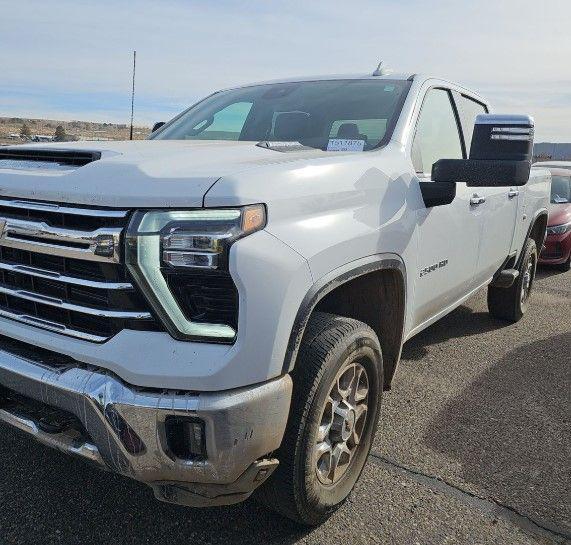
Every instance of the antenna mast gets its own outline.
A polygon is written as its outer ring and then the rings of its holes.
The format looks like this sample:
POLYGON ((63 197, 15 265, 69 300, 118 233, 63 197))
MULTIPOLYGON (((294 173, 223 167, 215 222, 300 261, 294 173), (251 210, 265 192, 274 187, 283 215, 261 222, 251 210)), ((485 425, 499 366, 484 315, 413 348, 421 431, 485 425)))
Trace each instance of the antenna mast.
POLYGON ((133 140, 133 130, 134 110, 135 88, 136 61, 136 51, 133 51, 133 61, 132 82, 132 86, 131 109, 130 132, 130 140, 133 140))
POLYGON ((376 69, 372 74, 374 76, 383 76, 392 73, 392 70, 383 66, 383 61, 381 60, 378 65, 376 69))

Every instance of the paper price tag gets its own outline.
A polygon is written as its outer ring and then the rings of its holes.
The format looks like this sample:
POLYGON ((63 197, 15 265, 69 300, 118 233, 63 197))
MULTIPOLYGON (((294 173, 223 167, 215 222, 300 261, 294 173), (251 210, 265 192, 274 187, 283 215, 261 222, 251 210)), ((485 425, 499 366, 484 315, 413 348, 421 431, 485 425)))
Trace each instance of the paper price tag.
POLYGON ((328 142, 327 151, 364 151, 365 142, 364 140, 354 139, 330 139, 328 142))

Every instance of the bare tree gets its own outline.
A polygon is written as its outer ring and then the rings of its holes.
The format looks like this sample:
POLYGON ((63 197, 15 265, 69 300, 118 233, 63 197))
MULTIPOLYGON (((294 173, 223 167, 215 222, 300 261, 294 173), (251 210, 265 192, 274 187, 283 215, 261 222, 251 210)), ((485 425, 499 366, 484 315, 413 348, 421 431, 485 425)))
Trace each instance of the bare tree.
POLYGON ((21 128, 20 131, 20 137, 24 139, 28 139, 31 138, 31 131, 29 127, 26 123, 24 123, 21 128))
POLYGON ((66 131, 62 125, 58 125, 56 128, 54 135, 54 140, 58 142, 61 142, 66 141, 67 137, 66 131))

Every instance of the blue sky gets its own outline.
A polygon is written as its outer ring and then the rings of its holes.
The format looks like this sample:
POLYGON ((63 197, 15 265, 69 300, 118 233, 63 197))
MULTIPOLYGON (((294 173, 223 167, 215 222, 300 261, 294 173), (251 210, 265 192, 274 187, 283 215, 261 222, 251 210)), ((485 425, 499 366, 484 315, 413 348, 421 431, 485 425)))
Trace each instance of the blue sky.
POLYGON ((136 48, 138 57, 137 74, 136 124, 148 124, 169 118, 195 100, 219 88, 247 82, 301 75, 370 72, 381 58, 397 71, 430 73, 463 83, 489 97, 498 112, 531 113, 536 119, 536 140, 571 141, 571 0, 477 0, 351 0, 263 0, 134 0, 58 0, 0 0, 0 116, 43 117, 127 123, 129 119, 132 51, 136 48))

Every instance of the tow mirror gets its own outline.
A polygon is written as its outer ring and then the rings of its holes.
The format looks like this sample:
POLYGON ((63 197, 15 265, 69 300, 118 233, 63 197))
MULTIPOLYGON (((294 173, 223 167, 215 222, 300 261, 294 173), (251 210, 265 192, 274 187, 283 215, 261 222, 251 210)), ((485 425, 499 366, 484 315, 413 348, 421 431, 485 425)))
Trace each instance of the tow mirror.
POLYGON ((437 206, 449 205, 454 199, 456 195, 456 184, 451 182, 420 181, 420 187, 421 193, 424 203, 427 208, 431 208, 437 206))
POLYGON ((158 122, 154 124, 152 129, 151 132, 152 133, 156 132, 159 129, 166 124, 164 123, 166 122, 158 122))
POLYGON ((466 183, 469 187, 502 186, 518 186, 525 185, 529 178, 533 152, 534 122, 531 117, 523 115, 504 115, 484 114, 477 116, 475 124, 469 157, 467 160, 457 159, 442 159, 434 163, 432 170, 432 180, 439 182, 466 183))

